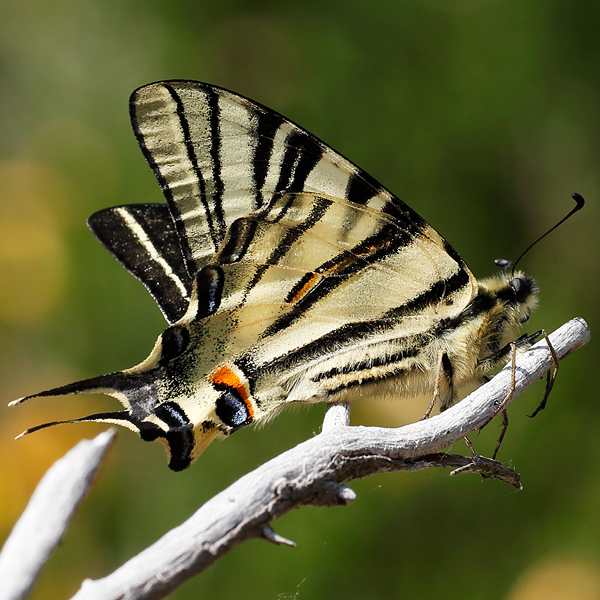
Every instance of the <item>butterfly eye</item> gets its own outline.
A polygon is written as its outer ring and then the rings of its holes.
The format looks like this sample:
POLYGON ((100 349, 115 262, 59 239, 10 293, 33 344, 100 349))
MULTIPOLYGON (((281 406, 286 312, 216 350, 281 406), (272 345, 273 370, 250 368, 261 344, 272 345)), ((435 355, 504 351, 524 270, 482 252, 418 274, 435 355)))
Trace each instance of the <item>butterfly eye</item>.
POLYGON ((514 291, 517 302, 521 303, 525 303, 531 291, 530 286, 523 279, 519 278, 515 278, 509 283, 514 291))
POLYGON ((180 326, 176 326, 165 330, 162 335, 162 353, 161 358, 164 360, 170 360, 180 355, 184 351, 188 344, 190 338, 188 330, 184 327, 180 326))
POLYGON ((247 423, 250 418, 248 408, 244 402, 232 390, 225 390, 221 395, 216 402, 216 414, 226 426, 237 428, 247 423))

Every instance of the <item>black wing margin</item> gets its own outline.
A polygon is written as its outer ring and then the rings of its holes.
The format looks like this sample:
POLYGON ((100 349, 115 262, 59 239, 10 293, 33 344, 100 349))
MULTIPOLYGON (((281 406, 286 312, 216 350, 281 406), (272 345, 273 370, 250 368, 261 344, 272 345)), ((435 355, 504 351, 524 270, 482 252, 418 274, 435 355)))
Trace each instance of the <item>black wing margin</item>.
POLYGON ((89 217, 88 225, 93 234, 112 255, 132 274, 143 283, 157 303, 169 323, 177 322, 185 313, 189 304, 193 281, 187 270, 176 230, 168 208, 166 204, 137 204, 109 208, 99 211, 89 217))

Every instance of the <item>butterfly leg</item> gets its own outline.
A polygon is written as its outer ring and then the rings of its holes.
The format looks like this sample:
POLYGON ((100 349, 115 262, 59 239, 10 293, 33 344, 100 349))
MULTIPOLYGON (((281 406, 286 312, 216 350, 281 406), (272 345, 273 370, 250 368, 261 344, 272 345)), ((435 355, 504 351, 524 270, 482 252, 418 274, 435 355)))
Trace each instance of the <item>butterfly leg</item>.
POLYGON ((502 424, 503 429, 498 439, 496 447, 492 456, 492 460, 495 460, 498 452, 502 443, 508 427, 509 423, 507 409, 502 410, 503 419, 502 424))
POLYGON ((545 408, 549 396, 554 384, 559 366, 559 362, 554 349, 545 330, 541 330, 541 333, 545 339, 552 358, 553 366, 552 372, 548 371, 547 376, 545 394, 540 404, 529 417, 532 418, 536 416, 539 412, 545 408))
MULTIPOLYGON (((545 394, 541 402, 534 412, 529 416, 532 418, 545 408, 549 395, 553 387, 559 364, 558 358, 545 330, 541 330, 530 336, 525 334, 517 340, 509 344, 507 348, 504 349, 500 352, 505 354, 507 350, 510 352, 511 372, 511 380, 509 388, 503 400, 498 408, 487 422, 481 427, 479 431, 484 427, 496 416, 501 412, 502 414, 502 431, 498 439, 494 452, 491 460, 495 460, 506 433, 509 423, 507 411, 507 406, 514 394, 516 387, 516 360, 517 350, 522 347, 530 347, 541 334, 545 339, 552 359, 553 367, 552 371, 548 371, 547 377, 545 394)), ((468 440, 464 438, 466 443, 474 454, 476 456, 474 449, 468 440)))
POLYGON ((432 399, 428 407, 420 421, 429 418, 433 409, 438 402, 440 405, 440 410, 444 410, 451 403, 451 399, 453 395, 452 386, 452 367, 450 362, 444 349, 440 349, 438 353, 436 373, 434 388, 432 399), (450 401, 446 401, 442 398, 441 389, 444 381, 446 381, 449 389, 448 392, 450 401))
POLYGON ((516 386, 516 358, 518 341, 510 343, 511 363, 511 384, 498 408, 488 420, 480 427, 479 432, 494 418, 501 412, 503 416, 502 426, 503 428, 498 440, 493 454, 492 459, 495 460, 507 430, 509 422, 507 411, 507 406, 513 396, 516 386))
MULTIPOLYGON (((501 412, 505 410, 514 393, 516 384, 515 382, 516 372, 516 354, 519 349, 528 349, 541 335, 545 335, 545 331, 541 330, 531 335, 524 334, 516 340, 508 344, 492 356, 487 357, 481 362, 489 364, 491 368, 505 360, 508 355, 511 363, 511 382, 508 390, 503 400, 493 414, 479 429, 480 431, 494 418, 501 412)), ((552 348, 553 361, 557 358, 552 348)), ((488 381, 487 377, 484 377, 484 383, 488 381)), ((547 399, 547 396, 544 397, 543 405, 547 399)), ((542 408, 538 408, 533 416, 542 408)), ((547 388, 552 386, 549 382, 547 388)), ((556 360, 555 365, 559 362, 556 360)))
POLYGON ((503 416, 502 425, 502 431, 498 439, 496 447, 493 454, 492 459, 495 460, 506 433, 509 423, 507 411, 507 405, 512 398, 516 387, 516 365, 517 343, 513 342, 511 345, 511 381, 509 389, 506 394, 504 399, 499 408, 494 414, 492 418, 501 412, 503 416))
POLYGON ((510 386, 503 400, 498 408, 492 416, 480 429, 480 430, 496 416, 501 412, 503 413, 502 431, 497 443, 493 458, 495 459, 506 432, 508 425, 508 417, 506 408, 513 396, 516 386, 516 358, 517 350, 522 347, 528 347, 534 343, 537 338, 541 335, 545 338, 552 359, 553 365, 552 371, 548 371, 547 377, 545 394, 541 402, 534 412, 529 416, 532 418, 545 408, 550 393, 553 387, 557 372, 559 363, 554 349, 549 339, 545 330, 541 330, 530 336, 525 335, 509 345, 511 357, 511 381, 510 386))
POLYGON ((473 456, 474 459, 479 458, 479 454, 477 453, 469 439, 465 436, 463 436, 463 439, 470 450, 473 456))

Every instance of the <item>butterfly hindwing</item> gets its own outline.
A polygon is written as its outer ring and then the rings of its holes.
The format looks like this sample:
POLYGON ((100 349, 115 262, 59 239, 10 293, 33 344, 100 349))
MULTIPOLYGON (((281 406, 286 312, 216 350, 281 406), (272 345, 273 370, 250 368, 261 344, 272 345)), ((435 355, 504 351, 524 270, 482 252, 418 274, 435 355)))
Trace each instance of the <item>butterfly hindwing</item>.
POLYGON ((442 238, 430 227, 412 228, 388 215, 341 199, 308 194, 288 194, 266 208, 234 222, 222 247, 212 263, 223 270, 227 284, 217 313, 228 310, 230 319, 240 324, 236 331, 236 349, 228 346, 223 355, 237 352, 241 362, 251 366, 247 374, 278 371, 280 377, 317 368, 316 364, 346 361, 346 370, 352 370, 352 361, 364 362, 371 352, 371 362, 384 361, 386 353, 401 353, 417 337, 430 335, 434 322, 453 318, 464 309, 476 292, 477 284, 469 270, 447 252, 442 238), (265 317, 259 330, 242 328, 251 306, 260 305, 265 317), (395 341, 387 347, 386 340, 395 341), (373 355, 375 346, 379 355, 373 355))

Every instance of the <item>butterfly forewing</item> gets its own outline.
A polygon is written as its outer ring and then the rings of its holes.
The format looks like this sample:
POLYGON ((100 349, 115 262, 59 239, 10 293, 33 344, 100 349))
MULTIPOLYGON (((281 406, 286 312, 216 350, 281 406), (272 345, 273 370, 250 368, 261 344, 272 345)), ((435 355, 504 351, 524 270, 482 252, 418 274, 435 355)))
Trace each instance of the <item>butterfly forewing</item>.
POLYGON ((383 212, 402 220, 409 226, 426 226, 425 222, 411 209, 391 194, 367 174, 312 135, 272 110, 231 92, 202 83, 185 81, 171 81, 151 84, 133 92, 130 102, 132 122, 138 141, 164 192, 183 244, 189 272, 193 274, 208 262, 219 248, 233 222, 268 204, 284 192, 313 193, 343 199, 383 212))

